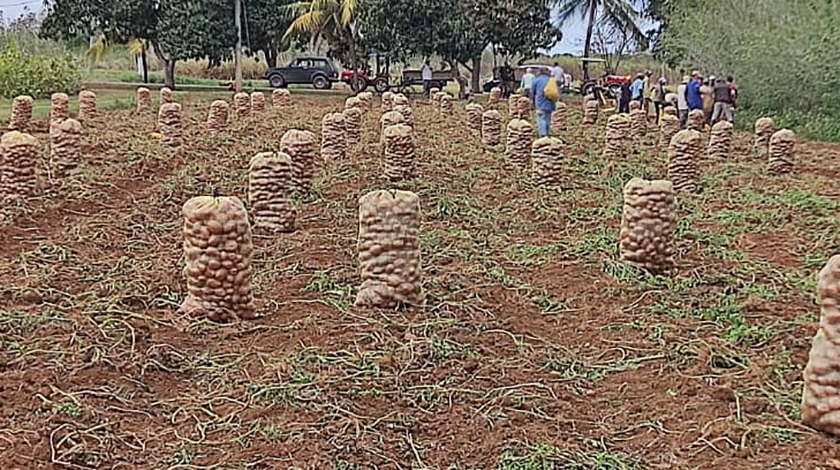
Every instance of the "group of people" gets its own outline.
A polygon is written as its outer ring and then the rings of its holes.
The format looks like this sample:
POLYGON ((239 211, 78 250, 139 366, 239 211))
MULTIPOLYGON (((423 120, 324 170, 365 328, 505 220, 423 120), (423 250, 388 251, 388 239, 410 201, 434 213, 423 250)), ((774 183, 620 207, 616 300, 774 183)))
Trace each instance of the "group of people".
POLYGON ((685 127, 689 112, 699 109, 704 111, 708 123, 712 125, 722 119, 734 123, 734 110, 737 104, 738 94, 738 88, 731 75, 725 78, 712 76, 705 80, 699 71, 695 71, 689 76, 684 76, 675 93, 670 93, 666 87, 668 80, 664 77, 660 78, 656 85, 651 86, 652 71, 648 70, 644 74, 639 73, 632 82, 627 82, 622 85, 619 101, 619 113, 629 113, 629 102, 638 101, 645 113, 649 113, 651 102, 654 106, 656 120, 659 124, 663 109, 669 105, 677 107, 681 126, 685 127))

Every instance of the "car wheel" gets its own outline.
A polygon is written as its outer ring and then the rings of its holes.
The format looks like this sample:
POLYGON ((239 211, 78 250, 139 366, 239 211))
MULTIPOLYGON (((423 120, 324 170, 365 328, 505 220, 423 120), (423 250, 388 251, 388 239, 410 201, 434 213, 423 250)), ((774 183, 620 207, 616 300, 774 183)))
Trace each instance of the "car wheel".
POLYGON ((582 89, 582 94, 585 96, 593 93, 594 92, 595 84, 592 82, 587 82, 589 83, 585 83, 582 89))
POLYGON ((618 100, 620 98, 621 92, 621 87, 618 85, 610 85, 609 88, 610 98, 618 100))
POLYGON ((374 88, 376 92, 381 93, 388 91, 390 87, 388 79, 385 77, 377 77, 374 82, 374 88))
POLYGON ((326 77, 322 75, 317 75, 319 76, 314 77, 312 81, 314 88, 321 90, 329 89, 331 87, 331 83, 329 81, 326 77))
POLYGON ((285 81, 282 75, 276 74, 269 77, 269 83, 271 87, 276 88, 281 88, 285 87, 285 81))

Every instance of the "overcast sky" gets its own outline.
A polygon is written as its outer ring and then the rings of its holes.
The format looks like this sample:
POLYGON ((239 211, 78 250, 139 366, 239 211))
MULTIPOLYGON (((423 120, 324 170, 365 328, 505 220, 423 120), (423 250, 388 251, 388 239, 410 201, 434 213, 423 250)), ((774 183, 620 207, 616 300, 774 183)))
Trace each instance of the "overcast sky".
MULTIPOLYGON (((550 52, 557 54, 560 53, 566 53, 581 54, 583 49, 583 42, 585 35, 586 25, 582 18, 575 18, 562 28, 564 35, 563 40, 552 48, 550 52)), ((39 11, 43 9, 43 0, 0 0, 0 8, 6 21, 19 16, 25 12, 27 8, 34 11, 39 11)))

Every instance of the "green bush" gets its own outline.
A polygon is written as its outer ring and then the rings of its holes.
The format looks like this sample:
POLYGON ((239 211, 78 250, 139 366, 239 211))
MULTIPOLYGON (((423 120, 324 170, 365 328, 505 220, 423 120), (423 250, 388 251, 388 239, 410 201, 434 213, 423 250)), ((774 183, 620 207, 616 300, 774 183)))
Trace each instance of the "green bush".
POLYGON ((81 76, 79 66, 73 56, 65 51, 28 51, 20 47, 13 38, 0 42, 0 97, 7 98, 12 98, 19 95, 29 95, 36 98, 46 97, 55 92, 62 92, 73 93, 79 90, 81 76))

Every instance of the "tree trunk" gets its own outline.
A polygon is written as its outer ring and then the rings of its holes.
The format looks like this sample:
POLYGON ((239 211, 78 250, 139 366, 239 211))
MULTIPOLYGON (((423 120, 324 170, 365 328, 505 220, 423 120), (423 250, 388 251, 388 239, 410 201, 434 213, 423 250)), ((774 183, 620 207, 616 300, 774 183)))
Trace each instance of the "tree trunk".
POLYGON ((350 83, 351 89, 354 93, 359 93, 361 89, 361 84, 358 75, 358 67, 354 35, 352 27, 348 27, 348 45, 350 57, 350 64, 353 75, 350 83))
POLYGON ((147 50, 144 42, 142 46, 141 55, 141 60, 143 75, 143 83, 148 84, 149 80, 148 79, 148 67, 147 50))
POLYGON ((175 70, 176 60, 172 59, 164 59, 164 85, 169 88, 175 90, 175 70))
MULTIPOLYGON (((598 2, 597 0, 589 0, 590 4, 588 23, 585 40, 584 49, 584 58, 589 58, 591 51, 591 45, 594 26, 596 18, 598 2)), ((583 66, 584 81, 588 81, 590 79, 589 70, 589 65, 588 61, 584 61, 583 66)))
POLYGON ((265 56, 267 65, 270 68, 275 68, 277 65, 277 52, 273 46, 274 45, 268 45, 264 51, 265 56))
POLYGON ((472 58, 471 83, 472 92, 475 94, 482 93, 481 86, 481 53, 475 57, 472 58))

